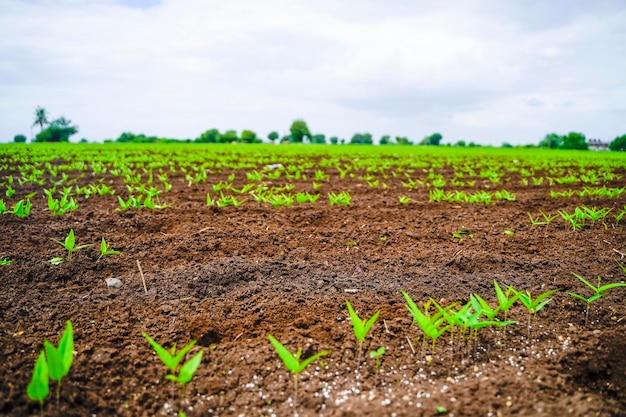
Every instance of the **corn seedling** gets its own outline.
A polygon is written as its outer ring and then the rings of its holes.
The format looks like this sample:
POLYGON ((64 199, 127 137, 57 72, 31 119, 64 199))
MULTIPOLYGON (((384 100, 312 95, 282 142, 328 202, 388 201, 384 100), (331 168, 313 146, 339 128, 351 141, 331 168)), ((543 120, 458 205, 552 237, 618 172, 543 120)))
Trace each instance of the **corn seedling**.
POLYGON ((59 405, 60 399, 61 380, 69 373, 73 360, 74 343, 73 334, 73 328, 70 320, 66 321, 66 327, 60 339, 58 347, 56 347, 46 339, 44 342, 44 346, 47 362, 48 371, 50 379, 57 381, 56 400, 57 398, 57 409, 59 405))
POLYGON ((375 359, 375 374, 378 375, 380 367, 380 363, 383 356, 385 352, 385 348, 386 347, 382 346, 375 351, 371 351, 369 354, 371 358, 375 359))
POLYGON ((577 278, 594 292, 592 296, 588 298, 573 292, 567 292, 567 294, 584 302, 587 304, 585 319, 585 327, 587 326, 590 306, 592 302, 597 300, 603 296, 608 290, 619 287, 626 287, 626 283, 613 283, 600 286, 601 281, 601 277, 598 275, 597 282, 597 286, 595 286, 588 281, 586 279, 575 273, 572 274, 577 277, 577 278))
POLYGON ((12 209, 12 213, 16 216, 22 218, 26 217, 30 215, 31 207, 31 203, 30 199, 25 199, 20 200, 14 205, 12 209))
POLYGON ((309 365, 320 357, 329 354, 331 350, 325 350, 317 353, 301 361, 300 360, 302 349, 298 348, 297 352, 293 354, 276 339, 270 334, 268 334, 268 338, 286 367, 293 374, 294 388, 294 407, 297 407, 298 381, 298 375, 309 365))
POLYGON ((504 311, 504 320, 506 321, 507 316, 510 309, 519 297, 517 293, 511 285, 507 287, 506 291, 502 291, 501 287, 495 279, 494 282, 494 287, 496 294, 497 300, 499 304, 498 311, 504 311))
MULTIPOLYGON (((434 354, 436 340, 453 326, 450 324, 446 325, 446 317, 441 309, 436 313, 431 315, 430 310, 431 303, 437 304, 430 298, 424 305, 424 311, 422 311, 405 291, 401 291, 406 301, 406 307, 413 317, 413 323, 417 323, 425 336, 424 341, 426 340, 426 337, 430 338, 432 342, 432 351, 434 354)), ((447 309, 454 307, 452 305, 446 308, 447 309)))
POLYGON ((171 372, 165 376, 166 379, 178 382, 181 386, 181 396, 185 397, 185 387, 187 383, 191 381, 201 362, 202 358, 202 350, 195 355, 180 368, 180 372, 176 376, 176 370, 179 364, 188 352, 189 352, 197 342, 193 340, 185 346, 178 352, 176 352, 176 344, 174 343, 169 351, 164 348, 154 340, 146 333, 142 331, 142 336, 146 339, 155 351, 161 360, 171 372))
POLYGON ((106 242, 104 237, 103 236, 101 241, 100 248, 100 255, 97 260, 96 263, 98 263, 103 256, 110 255, 121 255, 121 251, 111 250, 110 248, 110 244, 106 242))
POLYGON ((398 198, 400 203, 403 204, 408 204, 411 200, 412 199, 407 196, 399 196, 398 198))
POLYGON ((67 250, 68 254, 67 261, 71 262, 73 252, 92 246, 94 244, 90 244, 75 246, 75 238, 73 229, 71 229, 63 242, 56 240, 54 241, 56 242, 67 250))
POLYGON ((1 198, 0 201, 0 214, 4 214, 8 213, 8 210, 5 203, 1 198))
POLYGON ((523 292, 514 290, 518 296, 519 299, 522 303, 527 309, 529 314, 528 317, 528 341, 530 344, 531 328, 531 319, 546 305, 552 300, 547 298, 547 297, 561 290, 557 288, 545 292, 541 294, 533 301, 529 291, 523 292))
POLYGON ((330 204, 330 206, 339 205, 349 205, 351 201, 351 195, 346 191, 341 191, 341 192, 337 194, 329 191, 328 195, 330 204))
POLYGON ((347 299, 346 302, 350 317, 353 327, 354 333, 359 343, 357 358, 357 364, 359 364, 361 360, 362 351, 362 347, 365 337, 379 317, 380 311, 377 311, 372 317, 367 320, 360 318, 351 305, 347 299))
POLYGON ((43 406, 44 400, 49 396, 49 370, 44 351, 41 351, 35 364, 32 376, 27 388, 27 394, 30 399, 34 401, 38 401, 40 404, 41 417, 44 413, 43 406))
POLYGON ((4 258, 0 259, 0 266, 7 266, 11 265, 12 261, 8 259, 4 258))

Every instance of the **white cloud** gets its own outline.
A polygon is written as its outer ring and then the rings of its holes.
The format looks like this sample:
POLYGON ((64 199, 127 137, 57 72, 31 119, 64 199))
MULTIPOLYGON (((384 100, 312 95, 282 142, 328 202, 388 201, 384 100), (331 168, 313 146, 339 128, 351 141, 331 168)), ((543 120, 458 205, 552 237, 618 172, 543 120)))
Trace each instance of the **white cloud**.
POLYGON ((208 128, 253 130, 264 136, 271 130, 286 132, 293 118, 304 118, 313 131, 348 138, 355 132, 400 135, 416 140, 433 131, 441 131, 450 142, 460 138, 487 143, 536 143, 549 131, 581 130, 590 136, 611 139, 626 130, 622 122, 626 108, 626 31, 626 7, 617 1, 581 2, 471 1, 438 3, 405 1, 301 1, 279 0, 248 1, 138 0, 30 0, 5 0, 0 7, 0 140, 7 141, 19 132, 28 134, 34 108, 41 104, 55 116, 65 115, 81 127, 78 136, 98 140, 128 131, 182 138, 195 137, 208 128))

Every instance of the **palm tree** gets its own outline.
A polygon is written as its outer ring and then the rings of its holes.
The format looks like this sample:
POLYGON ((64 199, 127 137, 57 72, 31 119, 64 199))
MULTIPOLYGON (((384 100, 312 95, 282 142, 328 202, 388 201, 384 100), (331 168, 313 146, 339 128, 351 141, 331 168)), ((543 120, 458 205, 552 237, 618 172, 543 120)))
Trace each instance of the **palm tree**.
POLYGON ((46 110, 40 106, 38 106, 35 111, 34 113, 35 117, 35 120, 32 126, 39 125, 41 130, 42 132, 45 124, 49 124, 48 115, 46 110))

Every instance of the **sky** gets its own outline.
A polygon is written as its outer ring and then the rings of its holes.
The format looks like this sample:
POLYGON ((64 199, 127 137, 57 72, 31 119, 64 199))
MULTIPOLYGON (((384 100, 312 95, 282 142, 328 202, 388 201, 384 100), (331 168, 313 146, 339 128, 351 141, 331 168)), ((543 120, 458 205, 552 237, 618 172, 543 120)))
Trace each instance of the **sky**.
POLYGON ((441 132, 444 144, 462 140, 485 144, 536 144, 549 132, 564 134, 574 131, 607 141, 626 133, 626 4, 621 0, 412 0, 0 0, 0 142, 11 142, 16 134, 37 135, 39 127, 32 127, 36 106, 45 108, 52 119, 64 116, 80 128, 72 140, 101 141, 128 132, 182 139, 195 138, 208 129, 254 130, 263 139, 273 130, 286 135, 293 120, 305 119, 312 133, 349 139, 354 133, 370 132, 376 140, 383 135, 404 136, 415 142, 434 132, 441 132))

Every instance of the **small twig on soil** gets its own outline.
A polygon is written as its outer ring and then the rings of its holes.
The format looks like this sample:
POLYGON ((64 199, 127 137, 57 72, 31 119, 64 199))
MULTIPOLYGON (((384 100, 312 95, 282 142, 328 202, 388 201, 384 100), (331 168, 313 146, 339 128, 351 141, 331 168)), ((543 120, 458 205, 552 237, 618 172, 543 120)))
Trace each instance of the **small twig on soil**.
POLYGON ((148 294, 145 278, 139 260, 136 260, 140 274, 142 281, 144 289, 146 295, 148 294))
POLYGON ((235 336, 234 341, 237 341, 242 335, 243 337, 243 333, 239 333, 239 334, 235 336))
POLYGON ((452 256, 446 264, 446 266, 451 265, 456 257, 462 252, 463 252, 464 248, 457 250, 452 256))
POLYGON ((201 229, 195 233, 201 233, 210 229, 212 228, 210 227, 206 227, 202 229, 201 229))
POLYGON ((410 348, 414 355, 416 354, 416 352, 411 342, 409 337, 407 336, 406 338, 410 348))
POLYGON ((398 336, 396 334, 390 331, 388 327, 385 319, 383 319, 384 326, 385 328, 385 332, 394 336, 398 336))
POLYGON ((626 257, 626 254, 623 253, 615 249, 613 249, 613 251, 620 255, 621 259, 625 259, 623 258, 626 257))

